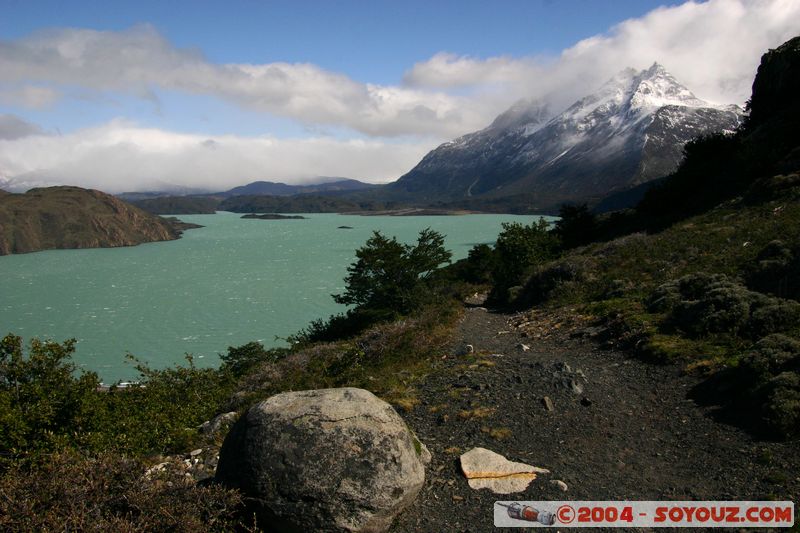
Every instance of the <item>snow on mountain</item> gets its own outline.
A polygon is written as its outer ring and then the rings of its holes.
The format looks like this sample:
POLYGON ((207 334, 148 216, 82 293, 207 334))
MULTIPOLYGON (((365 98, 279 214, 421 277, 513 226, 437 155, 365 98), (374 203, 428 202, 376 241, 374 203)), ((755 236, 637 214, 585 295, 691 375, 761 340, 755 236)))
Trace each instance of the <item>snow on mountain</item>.
POLYGON ((423 193, 431 199, 450 200, 479 195, 495 198, 515 194, 524 194, 531 198, 532 208, 549 209, 565 201, 591 200, 628 187, 660 177, 675 169, 681 158, 683 145, 695 136, 716 131, 734 129, 741 120, 742 110, 735 106, 720 106, 699 99, 658 64, 654 63, 649 69, 638 71, 629 68, 620 72, 595 92, 581 99, 556 116, 550 116, 548 108, 539 102, 520 101, 498 117, 489 127, 442 145, 425 156, 421 162, 393 185, 394 190, 417 194, 423 193))

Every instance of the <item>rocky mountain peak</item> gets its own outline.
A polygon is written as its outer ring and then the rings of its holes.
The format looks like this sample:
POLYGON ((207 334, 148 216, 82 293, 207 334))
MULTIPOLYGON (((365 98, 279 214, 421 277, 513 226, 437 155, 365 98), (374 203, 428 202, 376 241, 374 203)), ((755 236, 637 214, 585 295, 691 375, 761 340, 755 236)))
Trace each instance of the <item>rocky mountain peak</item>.
POLYGON ((656 62, 645 70, 623 69, 594 92, 579 100, 563 112, 551 118, 546 106, 534 100, 520 100, 485 129, 444 144, 425 156, 417 166, 397 181, 392 188, 405 194, 424 194, 428 199, 447 200, 481 197, 492 200, 511 197, 526 198, 526 210, 552 210, 564 201, 588 201, 668 174, 676 168, 682 157, 684 143, 699 135, 736 129, 741 119, 741 109, 718 106, 701 100, 671 75, 664 66, 656 62))
POLYGON ((681 84, 660 64, 655 62, 651 67, 636 74, 632 80, 630 91, 630 106, 634 109, 657 108, 669 105, 675 105, 691 107, 714 107, 713 105, 698 98, 687 88, 681 84))

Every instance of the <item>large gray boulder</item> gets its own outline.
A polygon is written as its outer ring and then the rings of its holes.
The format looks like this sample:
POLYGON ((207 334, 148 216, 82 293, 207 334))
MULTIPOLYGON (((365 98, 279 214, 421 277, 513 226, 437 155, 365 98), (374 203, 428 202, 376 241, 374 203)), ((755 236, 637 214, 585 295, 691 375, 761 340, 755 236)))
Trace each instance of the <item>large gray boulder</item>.
POLYGON ((221 449, 216 479, 227 486, 239 488, 248 498, 261 526, 269 531, 290 532, 381 532, 387 530, 393 518, 413 501, 424 483, 424 467, 421 461, 422 447, 392 407, 369 392, 355 387, 281 393, 255 405, 233 426, 221 449))

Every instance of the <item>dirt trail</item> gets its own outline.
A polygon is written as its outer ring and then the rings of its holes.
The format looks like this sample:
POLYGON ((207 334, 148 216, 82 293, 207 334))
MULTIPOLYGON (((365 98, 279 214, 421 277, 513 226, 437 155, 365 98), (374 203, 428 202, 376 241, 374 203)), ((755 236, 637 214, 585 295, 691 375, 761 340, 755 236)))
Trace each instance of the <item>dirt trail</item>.
POLYGON ((698 379, 681 375, 675 366, 655 366, 616 352, 599 350, 590 340, 572 338, 568 331, 557 330, 546 339, 524 338, 513 325, 513 317, 473 307, 467 310, 456 332, 451 355, 441 361, 438 368, 419 385, 421 403, 402 415, 433 454, 424 488, 411 508, 396 520, 391 532, 493 532, 492 503, 497 500, 738 500, 785 499, 795 501, 800 494, 800 444, 757 441, 739 429, 715 422, 706 408, 699 407, 686 396, 698 379), (514 460, 549 469, 553 473, 539 476, 523 493, 506 496, 470 489, 458 467, 458 455, 476 446, 486 447, 514 460), (549 481, 562 479, 569 487, 565 494, 549 481), (475 354, 461 356, 467 343, 474 346, 475 354), (552 400, 554 409, 548 412, 543 402, 545 395, 552 400))

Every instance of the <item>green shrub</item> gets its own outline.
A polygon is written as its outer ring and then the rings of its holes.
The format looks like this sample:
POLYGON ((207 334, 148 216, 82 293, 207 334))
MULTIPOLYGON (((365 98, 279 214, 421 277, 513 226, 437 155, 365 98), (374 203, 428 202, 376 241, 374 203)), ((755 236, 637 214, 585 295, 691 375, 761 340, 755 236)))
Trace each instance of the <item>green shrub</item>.
POLYGON ((748 324, 748 330, 749 334, 752 338, 756 338, 774 333, 792 330, 800 323, 800 303, 790 300, 784 300, 776 298, 769 298, 751 307, 751 315, 748 324))
POLYGON ((671 320, 681 330, 695 336, 699 336, 711 333, 731 333, 736 334, 744 329, 750 316, 750 307, 752 302, 749 291, 732 284, 711 286, 707 293, 696 300, 682 300, 672 310, 671 320))
POLYGON ((739 365, 738 371, 742 376, 742 381, 747 380, 757 385, 764 384, 773 376, 786 371, 800 371, 800 341, 782 334, 774 334, 760 339, 742 359, 739 365))
POLYGON ((763 388, 761 392, 764 399, 762 406, 762 415, 768 431, 783 438, 788 438, 800 436, 800 372, 783 372, 771 379, 763 388))
POLYGON ((285 358, 262 365, 239 381, 226 409, 238 409, 255 401, 283 391, 346 386, 356 386, 381 394, 392 389, 404 373, 424 370, 446 350, 451 338, 452 326, 459 314, 460 306, 453 301, 425 308, 411 316, 400 320, 372 325, 362 332, 345 341, 300 345, 285 358))
POLYGON ((238 377, 244 375, 255 366, 262 363, 279 359, 285 356, 288 350, 281 348, 275 348, 266 350, 261 343, 253 341, 237 347, 228 347, 227 354, 220 354, 220 358, 222 362, 221 369, 224 372, 229 372, 238 377))
POLYGON ((153 370, 144 365, 137 365, 141 378, 137 385, 124 388, 113 387, 106 393, 99 393, 99 408, 96 414, 95 432, 89 437, 90 450, 117 450, 136 455, 179 452, 191 447, 198 439, 197 426, 217 413, 219 406, 226 400, 233 385, 233 377, 216 369, 195 367, 191 357, 187 356, 188 366, 177 366, 161 370, 153 370))
POLYGON ((228 372, 196 368, 189 356, 187 366, 156 371, 139 364, 140 380, 136 385, 123 388, 114 386, 102 391, 97 374, 77 371, 71 359, 75 341, 69 340, 62 344, 31 339, 28 355, 24 353, 20 336, 8 335, 0 343, 0 466, 34 460, 43 454, 70 448, 92 451, 116 451, 139 456, 154 453, 183 451, 198 439, 196 427, 216 413, 232 388, 233 378, 228 372))
POLYGON ((716 383, 715 390, 719 403, 728 404, 728 408, 737 413, 737 419, 751 419, 761 429, 772 436, 780 438, 790 438, 800 435, 800 340, 781 334, 772 334, 758 341, 740 360, 738 365, 710 381, 716 383))
POLYGON ((495 267, 496 255, 494 250, 489 244, 479 244, 474 246, 469 250, 467 258, 461 260, 447 268, 452 271, 453 278, 469 283, 476 284, 488 284, 491 280, 492 273, 495 267))
POLYGON ((76 375, 76 368, 71 359, 74 349, 75 340, 68 340, 61 344, 49 341, 31 340, 27 357, 24 353, 21 336, 8 335, 0 341, 0 466, 7 462, 27 458, 38 453, 51 451, 69 445, 75 445, 81 442, 85 433, 95 430, 96 390, 100 382, 96 374, 83 372, 76 375))
POLYGON ((521 308, 529 307, 555 298, 556 291, 564 290, 568 285, 582 282, 587 276, 585 264, 578 258, 570 257, 550 263, 536 270, 530 277, 520 291, 519 290, 511 303, 516 307, 521 308))
POLYGON ((748 289, 724 275, 699 272, 688 275, 661 285, 651 293, 647 303, 648 311, 655 313, 666 313, 668 324, 694 337, 719 333, 731 334, 749 338, 758 338, 773 333, 790 330, 800 324, 800 306, 798 302, 771 297, 748 289))
POLYGON ((503 230, 499 235, 495 247, 495 260, 493 265, 492 278, 494 285, 490 298, 494 303, 507 304, 510 299, 509 291, 513 287, 522 285, 525 280, 525 275, 531 271, 534 267, 557 256, 559 251, 559 241, 557 236, 549 230, 549 224, 542 217, 538 221, 527 226, 516 222, 502 224, 503 230))
POLYGON ((747 266, 747 283, 752 289, 784 298, 791 298, 795 300, 800 300, 800 249, 792 249, 778 239, 769 243, 761 250, 753 263, 747 266))

